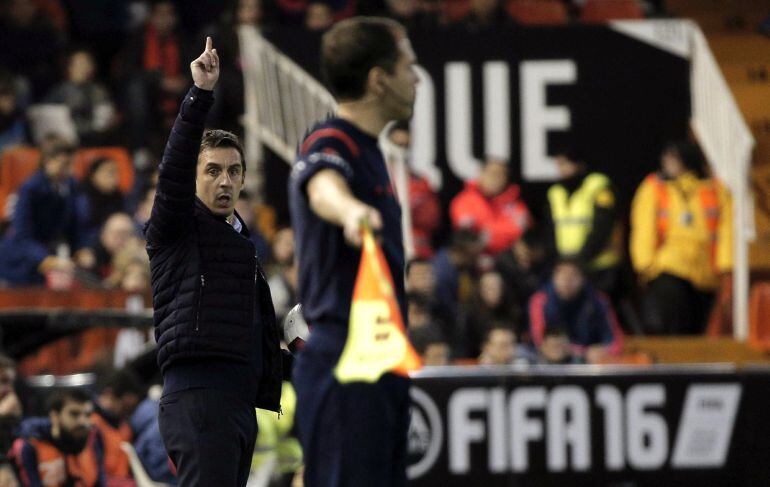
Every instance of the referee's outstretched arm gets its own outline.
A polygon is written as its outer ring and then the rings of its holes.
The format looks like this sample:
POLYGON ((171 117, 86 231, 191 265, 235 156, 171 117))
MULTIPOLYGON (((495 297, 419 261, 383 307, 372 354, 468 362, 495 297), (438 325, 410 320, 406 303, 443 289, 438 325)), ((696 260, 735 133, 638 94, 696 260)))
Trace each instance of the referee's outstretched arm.
POLYGON ((194 216, 196 188, 196 166, 206 118, 214 100, 213 89, 219 77, 219 59, 209 36, 204 52, 190 64, 194 85, 185 96, 165 147, 159 170, 159 176, 156 194, 150 218, 145 229, 148 246, 155 247, 172 242, 186 233, 192 224, 194 216))

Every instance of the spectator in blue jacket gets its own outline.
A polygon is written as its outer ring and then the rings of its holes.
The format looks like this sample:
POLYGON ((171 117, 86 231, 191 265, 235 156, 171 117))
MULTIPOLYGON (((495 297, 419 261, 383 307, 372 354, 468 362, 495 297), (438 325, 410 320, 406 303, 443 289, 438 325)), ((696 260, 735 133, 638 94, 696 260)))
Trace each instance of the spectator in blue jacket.
POLYGON ((145 470, 153 481, 176 485, 178 481, 171 471, 169 461, 160 432, 158 420, 159 400, 149 397, 140 403, 134 412, 130 420, 130 425, 134 435, 134 448, 145 470))
POLYGON ((585 273, 579 262, 573 259, 563 258, 557 262, 554 268, 551 281, 531 297, 529 314, 531 338, 536 347, 540 348, 546 335, 553 329, 564 329, 567 333, 573 358, 593 362, 600 360, 606 355, 618 355, 622 350, 623 335, 611 303, 606 295, 594 289, 587 281, 585 273))
POLYGON ((72 273, 75 265, 73 260, 56 249, 65 243, 68 247, 66 254, 75 251, 76 260, 84 260, 91 251, 85 248, 85 234, 78 221, 76 207, 77 190, 76 183, 71 174, 73 147, 61 139, 49 139, 43 145, 39 169, 23 184, 18 193, 18 200, 9 231, 0 244, 0 279, 11 285, 25 285, 42 284, 48 272, 54 270, 72 273))

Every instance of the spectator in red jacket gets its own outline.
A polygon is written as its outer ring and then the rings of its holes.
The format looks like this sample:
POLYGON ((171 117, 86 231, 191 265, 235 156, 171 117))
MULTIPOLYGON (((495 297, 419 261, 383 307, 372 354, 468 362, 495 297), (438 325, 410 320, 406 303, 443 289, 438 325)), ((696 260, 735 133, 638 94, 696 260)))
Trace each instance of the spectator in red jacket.
POLYGON ((525 230, 531 226, 531 214, 520 196, 520 189, 518 185, 509 183, 508 165, 506 161, 488 157, 477 180, 467 182, 465 188, 452 201, 450 207, 450 216, 454 228, 467 228, 483 233, 487 244, 484 252, 495 255, 508 248, 521 237, 525 230))
MULTIPOLYGON (((433 236, 442 221, 441 207, 439 198, 430 186, 427 180, 410 170, 408 183, 409 203, 411 214, 413 244, 416 258, 430 259, 434 254, 434 249, 432 245, 433 236)), ((388 136, 391 142, 408 153, 410 145, 410 134, 408 122, 397 122, 391 130, 388 136)))

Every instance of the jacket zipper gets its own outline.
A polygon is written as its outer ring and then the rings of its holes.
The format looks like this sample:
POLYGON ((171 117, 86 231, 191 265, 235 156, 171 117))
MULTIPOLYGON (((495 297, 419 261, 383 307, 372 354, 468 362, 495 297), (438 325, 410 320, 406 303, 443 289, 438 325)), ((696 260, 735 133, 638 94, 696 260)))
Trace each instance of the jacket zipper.
POLYGON ((203 291, 205 287, 205 277, 202 273, 200 276, 200 289, 197 301, 196 312, 196 317, 195 332, 199 331, 200 312, 200 308, 201 304, 203 291))

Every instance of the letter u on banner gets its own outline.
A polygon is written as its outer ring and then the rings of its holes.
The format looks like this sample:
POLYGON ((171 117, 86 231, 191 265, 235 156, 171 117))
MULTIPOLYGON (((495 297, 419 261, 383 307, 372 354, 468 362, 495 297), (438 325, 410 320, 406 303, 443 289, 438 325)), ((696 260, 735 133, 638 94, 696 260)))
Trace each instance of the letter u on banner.
POLYGON ((340 383, 360 381, 374 383, 387 371, 406 377, 409 372, 421 368, 420 358, 406 337, 404 323, 395 297, 393 281, 382 250, 376 243, 368 226, 363 227, 363 248, 352 300, 347 341, 335 370, 335 376, 340 383))

